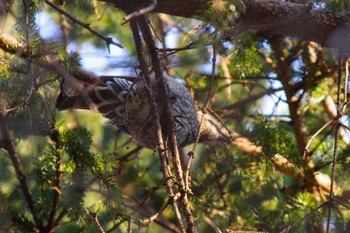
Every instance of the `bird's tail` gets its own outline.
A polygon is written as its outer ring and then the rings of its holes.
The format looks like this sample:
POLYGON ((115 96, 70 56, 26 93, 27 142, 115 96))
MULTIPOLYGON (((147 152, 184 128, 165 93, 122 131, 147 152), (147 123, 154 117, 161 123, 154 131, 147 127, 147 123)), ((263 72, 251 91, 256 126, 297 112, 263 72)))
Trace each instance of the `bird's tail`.
POLYGON ((101 84, 100 79, 94 74, 83 71, 77 71, 74 76, 68 74, 64 79, 61 84, 61 91, 57 98, 56 103, 56 107, 58 110, 77 109, 88 109, 95 110, 97 101, 95 94, 94 96, 95 88, 101 84))

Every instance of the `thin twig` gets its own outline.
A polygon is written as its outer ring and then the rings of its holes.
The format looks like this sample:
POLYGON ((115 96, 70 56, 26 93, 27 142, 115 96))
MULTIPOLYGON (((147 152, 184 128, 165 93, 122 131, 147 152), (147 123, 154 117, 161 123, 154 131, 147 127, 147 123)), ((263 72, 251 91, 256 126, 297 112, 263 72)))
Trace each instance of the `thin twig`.
POLYGON ((156 186, 152 187, 148 193, 144 196, 142 201, 139 203, 139 207, 141 207, 145 204, 148 199, 154 195, 156 191, 160 189, 165 184, 165 180, 163 178, 156 186))
POLYGON ((190 151, 188 154, 189 158, 188 160, 186 169, 185 174, 185 184, 186 192, 190 193, 191 194, 192 194, 192 190, 190 188, 190 174, 189 176, 191 164, 194 157, 194 155, 193 151, 190 151))
POLYGON ((345 63, 345 73, 344 88, 344 103, 347 103, 348 101, 347 94, 348 96, 348 85, 347 87, 348 81, 349 71, 349 67, 348 67, 349 65, 348 58, 345 63))
POLYGON ((212 96, 213 83, 215 78, 216 66, 217 53, 215 44, 212 45, 213 50, 212 65, 210 81, 209 88, 208 90, 206 103, 205 108, 206 109, 210 107, 212 96))
POLYGON ((286 233, 290 231, 289 230, 303 221, 308 218, 312 215, 317 211, 327 205, 328 202, 325 202, 323 203, 306 214, 301 218, 299 219, 295 222, 291 224, 287 224, 289 225, 278 232, 282 233, 286 233))
POLYGON ((166 52, 173 53, 181 51, 186 50, 194 49, 195 48, 194 45, 196 44, 192 43, 189 43, 189 44, 183 47, 173 48, 157 48, 156 50, 159 52, 166 52))
POLYGON ((163 52, 163 53, 167 52, 169 53, 165 53, 167 54, 163 56, 159 59, 164 59, 170 56, 175 54, 176 53, 181 51, 194 49, 194 43, 190 43, 190 44, 184 47, 178 48, 157 48, 158 53, 159 52, 163 52))
POLYGON ((342 55, 339 51, 338 58, 338 69, 337 90, 337 101, 336 105, 337 107, 337 118, 336 116, 337 121, 335 133, 334 144, 334 148, 332 165, 331 172, 331 180, 329 198, 329 203, 328 201, 329 206, 327 220, 326 233, 328 233, 330 228, 331 220, 331 214, 333 206, 334 190, 334 182, 336 166, 337 161, 337 157, 339 149, 338 145, 340 124, 339 123, 341 115, 342 115, 341 110, 341 102, 340 98, 341 92, 341 83, 342 69, 341 65, 342 55))
MULTIPOLYGON (((206 216, 203 216, 203 220, 216 232, 214 233, 222 233, 222 232, 216 225, 212 220, 212 219, 206 216)), ((241 232, 243 233, 244 232, 240 231, 241 232)))
POLYGON ((167 202, 165 204, 161 209, 151 216, 145 219, 139 219, 139 223, 145 226, 148 225, 156 219, 157 219, 157 218, 167 207, 167 206, 177 199, 180 195, 181 194, 176 195, 170 199, 170 196, 167 202))
POLYGON ((129 216, 128 218, 128 222, 127 233, 132 233, 132 227, 133 221, 132 216, 129 216))
POLYGON ((338 213, 341 219, 342 225, 343 223, 343 229, 345 233, 346 227, 346 226, 343 214, 342 213, 339 208, 335 205, 333 205, 333 207, 338 213))
POLYGON ((30 109, 29 102, 31 98, 34 93, 35 87, 35 83, 33 65, 33 56, 32 58, 30 43, 31 43, 30 36, 31 33, 30 28, 30 23, 29 8, 26 1, 24 0, 22 1, 23 5, 24 17, 25 19, 23 25, 24 28, 25 26, 25 43, 27 54, 25 55, 27 55, 26 59, 28 64, 28 73, 29 89, 26 98, 24 102, 24 108, 28 111, 29 121, 29 126, 32 130, 32 123, 33 123, 32 119, 32 115, 30 109))
POLYGON ((248 106, 246 105, 257 100, 263 97, 280 91, 284 89, 282 87, 280 88, 274 88, 266 89, 264 92, 255 94, 249 96, 244 99, 240 99, 240 100, 232 104, 222 107, 221 110, 231 110, 240 108, 242 106, 248 106))
POLYGON ((83 23, 83 22, 77 19, 65 11, 60 8, 50 1, 49 0, 45 0, 45 2, 55 10, 61 14, 68 18, 74 23, 84 28, 101 39, 105 41, 108 47, 109 47, 110 44, 112 44, 120 48, 122 48, 124 47, 120 44, 114 41, 112 37, 107 37, 101 34, 90 27, 90 24, 83 23))
MULTIPOLYGON (((198 132, 201 132, 201 129, 204 118, 204 114, 206 114, 206 112, 210 105, 210 102, 212 94, 212 90, 213 82, 215 77, 216 63, 216 49, 214 44, 212 45, 213 49, 212 68, 212 70, 210 78, 210 83, 209 90, 208 90, 206 103, 204 108, 201 110, 203 113, 199 122, 199 128, 198 132)), ((193 154, 199 141, 200 135, 200 133, 198 133, 193 147, 191 151, 193 154)))
POLYGON ((157 5, 157 0, 152 0, 152 3, 147 7, 141 9, 137 11, 132 12, 134 13, 129 14, 126 16, 124 18, 125 21, 122 24, 122 25, 126 23, 132 19, 137 17, 148 13, 154 10, 157 5))
POLYGON ((315 133, 310 137, 305 147, 303 154, 303 158, 304 162, 308 153, 308 149, 310 145, 315 138, 316 137, 327 127, 339 119, 336 118, 334 119, 333 119, 325 124, 315 133))
POLYGON ((101 225, 97 217, 97 214, 93 212, 87 207, 85 207, 88 212, 90 217, 94 222, 98 228, 101 233, 105 233, 105 231, 101 225))
POLYGON ((350 210, 350 206, 342 202, 336 198, 333 198, 334 201, 346 208, 350 210))

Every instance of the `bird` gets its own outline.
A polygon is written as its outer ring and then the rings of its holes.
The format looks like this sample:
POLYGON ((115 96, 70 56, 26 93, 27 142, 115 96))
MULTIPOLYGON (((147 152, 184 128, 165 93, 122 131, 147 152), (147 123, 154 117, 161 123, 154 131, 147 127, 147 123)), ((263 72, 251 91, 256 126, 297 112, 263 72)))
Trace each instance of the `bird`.
MULTIPOLYGON (((151 113, 151 109, 148 98, 147 87, 144 80, 139 76, 100 76, 84 71, 80 71, 74 75, 67 75, 61 83, 60 92, 56 101, 56 108, 60 111, 72 109, 85 109, 100 113, 103 117, 109 119, 105 124, 115 125, 121 130, 133 137, 139 145, 153 150, 157 148, 158 144, 158 140, 156 132, 156 125, 151 113)), ((169 105, 169 111, 174 123, 174 130, 177 140, 177 145, 181 147, 197 142, 201 142, 218 141, 228 143, 231 141, 230 131, 220 122, 213 116, 197 109, 193 99, 186 87, 176 79, 164 74, 164 82, 166 87, 169 105)), ((154 76, 150 76, 150 87, 154 94, 155 100, 157 104, 160 119, 164 119, 164 114, 160 108, 162 100, 157 89, 157 80, 154 76)))

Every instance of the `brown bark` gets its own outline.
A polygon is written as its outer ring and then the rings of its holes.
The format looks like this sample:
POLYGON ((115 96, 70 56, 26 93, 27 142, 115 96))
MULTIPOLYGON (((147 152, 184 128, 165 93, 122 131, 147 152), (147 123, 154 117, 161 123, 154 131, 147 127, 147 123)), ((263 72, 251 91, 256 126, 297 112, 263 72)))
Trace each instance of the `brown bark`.
MULTIPOLYGON (((228 34, 234 34, 251 29, 279 35, 297 37, 306 41, 313 41, 321 44, 326 47, 342 49, 342 51, 349 50, 350 40, 350 16, 344 15, 341 16, 332 14, 326 10, 313 8, 311 5, 297 4, 284 1, 274 0, 245 0, 246 11, 234 25, 228 34)), ((181 17, 194 18, 205 20, 204 13, 208 13, 214 1, 204 0, 163 0, 156 2, 156 6, 153 12, 168 14, 181 17)), ((151 5, 153 1, 137 0, 101 0, 114 4, 117 8, 124 9, 135 9, 135 6, 141 9, 151 5)))

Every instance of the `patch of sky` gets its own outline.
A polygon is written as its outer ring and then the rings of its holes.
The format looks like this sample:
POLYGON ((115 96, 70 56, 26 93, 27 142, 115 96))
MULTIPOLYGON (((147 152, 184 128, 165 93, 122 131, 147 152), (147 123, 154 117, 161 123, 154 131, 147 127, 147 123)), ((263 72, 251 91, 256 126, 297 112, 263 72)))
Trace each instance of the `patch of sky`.
MULTIPOLYGON (((274 93, 264 97, 263 98, 261 105, 261 109, 260 110, 263 115, 268 116, 284 116, 289 115, 289 111, 288 107, 286 103, 286 97, 284 91, 278 91, 274 93)), ((272 79, 277 77, 278 76, 274 73, 270 73, 267 75, 271 78, 270 81, 271 88, 278 89, 282 87, 282 84, 277 80, 272 79)))
POLYGON ((38 25, 39 31, 40 36, 44 39, 49 40, 56 40, 61 36, 61 32, 59 27, 56 23, 47 13, 43 12, 39 12, 36 16, 36 21, 38 25))
MULTIPOLYGON (((70 42, 67 48, 67 52, 74 52, 78 51, 80 55, 81 59, 81 63, 84 69, 95 73, 99 75, 118 75, 135 74, 134 68, 136 65, 136 61, 131 58, 129 53, 126 49, 122 49, 113 45, 110 45, 110 54, 107 47, 104 49, 99 49, 95 47, 90 43, 87 42, 79 45, 74 42, 70 42)), ((44 39, 54 41, 59 40, 61 35, 61 31, 59 26, 48 14, 44 12, 39 12, 36 19, 38 26, 40 34, 44 39)), ((116 41, 118 39, 112 38, 116 41)))

